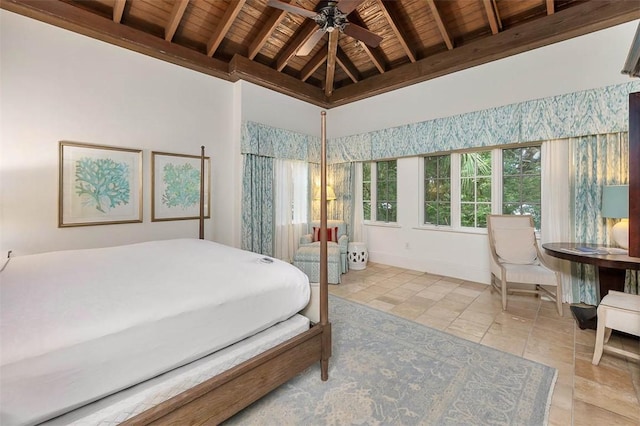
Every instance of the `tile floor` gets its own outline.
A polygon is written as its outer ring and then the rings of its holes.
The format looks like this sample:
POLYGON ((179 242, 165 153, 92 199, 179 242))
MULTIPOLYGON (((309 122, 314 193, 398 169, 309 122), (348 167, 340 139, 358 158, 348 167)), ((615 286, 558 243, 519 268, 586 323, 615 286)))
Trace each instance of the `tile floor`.
MULTIPOLYGON (((488 285, 439 276, 370 262, 365 270, 349 272, 342 276, 342 284, 329 286, 330 293, 391 313, 458 336, 554 367, 558 370, 558 378, 554 390, 549 418, 549 425, 640 425, 640 363, 605 353, 598 367, 591 363, 595 337, 595 330, 580 330, 571 316, 569 306, 565 304, 563 318, 558 315, 554 303, 526 295, 510 295, 508 311, 502 312, 499 294, 491 292, 488 285)), ((611 343, 640 353, 640 341, 613 334, 611 343)))

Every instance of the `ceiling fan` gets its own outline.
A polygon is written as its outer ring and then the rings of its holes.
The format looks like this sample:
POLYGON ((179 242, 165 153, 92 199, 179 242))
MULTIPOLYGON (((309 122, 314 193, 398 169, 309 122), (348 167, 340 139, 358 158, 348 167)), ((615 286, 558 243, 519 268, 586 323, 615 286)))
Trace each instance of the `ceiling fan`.
POLYGON ((268 0, 267 5, 276 8, 313 19, 319 27, 317 31, 304 43, 296 53, 297 56, 305 56, 309 54, 325 33, 330 33, 336 30, 363 42, 370 47, 378 47, 383 38, 360 26, 349 22, 347 17, 363 0, 337 0, 333 1, 323 0, 318 3, 315 11, 308 10, 279 0, 268 0))

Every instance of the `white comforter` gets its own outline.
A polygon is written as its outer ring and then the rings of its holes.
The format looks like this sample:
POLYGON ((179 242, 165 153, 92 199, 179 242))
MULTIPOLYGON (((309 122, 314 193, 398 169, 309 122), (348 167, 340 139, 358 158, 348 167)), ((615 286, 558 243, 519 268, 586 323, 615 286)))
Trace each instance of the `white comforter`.
POLYGON ((294 267, 281 261, 263 262, 264 256, 202 240, 184 239, 152 242, 109 248, 55 252, 14 258, 0 275, 0 413, 0 422, 4 425, 37 423, 196 359, 256 333, 293 315, 307 304, 310 292, 306 275, 294 267))

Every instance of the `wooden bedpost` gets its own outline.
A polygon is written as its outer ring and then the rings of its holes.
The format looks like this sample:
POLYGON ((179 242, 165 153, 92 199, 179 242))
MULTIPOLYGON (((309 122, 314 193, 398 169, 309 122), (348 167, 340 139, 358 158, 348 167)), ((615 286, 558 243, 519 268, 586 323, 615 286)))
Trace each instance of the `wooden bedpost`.
POLYGON ((205 147, 201 145, 201 157, 200 190, 200 194, 199 225, 199 239, 204 239, 204 207, 205 199, 204 201, 205 181, 205 147))
POLYGON ((322 342, 321 367, 321 379, 324 381, 328 379, 328 361, 331 354, 331 326, 328 320, 328 276, 327 241, 327 199, 326 188, 327 184, 326 143, 326 111, 321 111, 321 152, 320 167, 321 171, 320 192, 320 284, 320 323, 323 327, 322 342))

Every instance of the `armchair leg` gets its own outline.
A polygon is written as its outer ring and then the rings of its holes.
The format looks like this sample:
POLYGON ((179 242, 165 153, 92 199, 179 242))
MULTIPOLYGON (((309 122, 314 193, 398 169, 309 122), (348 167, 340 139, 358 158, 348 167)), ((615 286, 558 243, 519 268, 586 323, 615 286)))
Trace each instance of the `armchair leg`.
POLYGON ((507 310, 507 284, 505 275, 503 274, 501 281, 501 288, 502 304, 502 308, 503 310, 507 310))

